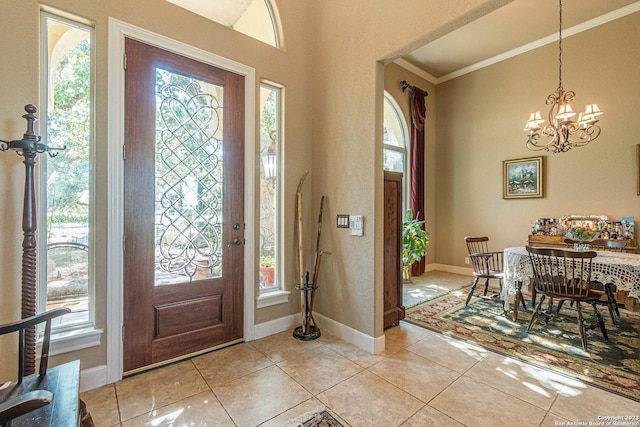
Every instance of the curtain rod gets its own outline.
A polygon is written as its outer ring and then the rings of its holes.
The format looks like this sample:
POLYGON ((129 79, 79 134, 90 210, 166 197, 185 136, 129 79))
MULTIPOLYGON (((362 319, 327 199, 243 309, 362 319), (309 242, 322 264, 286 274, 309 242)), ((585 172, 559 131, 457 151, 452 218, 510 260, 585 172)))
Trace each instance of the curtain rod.
POLYGON ((406 89, 409 88, 414 91, 420 92, 421 93, 425 96, 428 96, 428 92, 415 86, 411 85, 404 80, 400 82, 400 84, 402 88, 402 92, 405 92, 406 89))

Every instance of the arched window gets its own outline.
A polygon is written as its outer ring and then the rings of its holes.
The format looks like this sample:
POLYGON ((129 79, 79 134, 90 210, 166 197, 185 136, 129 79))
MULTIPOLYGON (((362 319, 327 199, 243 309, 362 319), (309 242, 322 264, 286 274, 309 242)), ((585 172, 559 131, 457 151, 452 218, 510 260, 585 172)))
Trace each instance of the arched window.
POLYGON ((277 11, 271 0, 237 0, 221 2, 202 0, 168 0, 168 1, 192 12, 219 23, 275 47, 281 47, 281 36, 277 11))
POLYGON ((407 194, 409 194, 409 185, 407 165, 408 165, 408 129, 406 121, 399 106, 391 95, 385 91, 384 96, 383 153, 383 164, 384 170, 399 172, 403 172, 403 187, 404 191, 403 198, 403 204, 406 205, 407 194))

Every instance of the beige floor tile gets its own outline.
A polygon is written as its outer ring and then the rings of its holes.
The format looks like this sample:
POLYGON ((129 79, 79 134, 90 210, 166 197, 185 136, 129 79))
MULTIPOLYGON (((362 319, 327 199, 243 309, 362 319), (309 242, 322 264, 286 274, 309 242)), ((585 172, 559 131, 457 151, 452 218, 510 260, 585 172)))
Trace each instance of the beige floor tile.
POLYGON ((369 368, 369 371, 385 379, 401 389, 416 397, 426 403, 457 379, 461 374, 436 363, 432 361, 405 350, 399 353, 391 355, 383 361, 369 368))
POLYGON ((231 347, 209 353, 192 359, 194 364, 210 387, 218 386, 237 378, 267 367, 273 365, 272 361, 256 349, 251 344, 243 343, 231 347))
POLYGON ((364 426, 368 427, 379 426, 387 427, 400 425, 407 420, 423 407, 424 403, 370 372, 364 371, 326 391, 316 396, 334 412, 352 426, 364 426))
POLYGON ((605 391, 591 386, 567 384, 562 390, 554 403, 551 407, 550 412, 570 421, 579 422, 597 422, 599 416, 605 416, 609 415, 618 416, 640 416, 640 403, 605 391))
POLYGON ((399 326, 393 327, 385 330, 385 343, 387 348, 392 347, 398 347, 405 348, 434 333, 426 329, 407 322, 401 321, 399 326))
POLYGON ((312 397, 307 391, 276 366, 271 366, 212 389, 214 393, 236 424, 240 426, 255 426, 268 420, 312 397))
POLYGON ((483 383, 494 387, 544 409, 548 410, 566 381, 566 377, 525 363, 517 360, 492 353, 470 369, 465 375, 483 383))
POLYGON ((301 353, 315 349, 324 345, 321 340, 304 341, 298 340, 293 337, 291 331, 287 331, 275 334, 249 343, 274 362, 278 363, 289 358, 298 356, 301 353))
POLYGON ((280 368, 310 392, 315 395, 339 383, 363 370, 362 367, 340 355, 329 348, 321 347, 314 350, 302 354, 298 357, 290 358, 278 364, 280 368))
POLYGON ((122 423, 122 427, 157 426, 209 426, 213 425, 222 427, 235 425, 222 406, 211 391, 207 391, 195 395, 174 403, 155 409, 149 413, 131 419, 122 423))
POLYGON ((430 406, 466 425, 476 427, 509 427, 516 426, 520 427, 537 426, 541 423, 547 411, 487 385, 478 382, 466 376, 462 376, 430 402, 430 406))
POLYGON ((325 346, 364 368, 367 368, 384 360, 388 355, 394 352, 389 353, 385 352, 376 355, 368 352, 354 345, 341 340, 340 341, 329 343, 325 346))
POLYGON ((402 427, 465 427, 464 425, 446 415, 427 405, 402 425, 402 427))
POLYGON ((116 389, 120 411, 121 419, 123 421, 133 418, 139 415, 146 414, 156 409, 181 400, 187 397, 192 396, 200 392, 208 390, 208 386, 191 361, 185 361, 133 376, 116 383, 116 389))
POLYGON ((554 414, 550 413, 548 413, 545 417, 543 421, 540 425, 540 427, 557 427, 562 425, 567 426, 569 421, 569 420, 563 418, 554 414))
POLYGON ((408 350, 421 356, 429 359, 460 373, 464 373, 470 368, 489 354, 489 352, 481 347, 473 344, 453 339, 443 335, 435 334, 408 347, 408 350))
POLYGON ((326 410, 338 421, 344 425, 344 427, 350 427, 347 423, 330 410, 321 402, 316 398, 311 398, 270 420, 260 425, 260 427, 273 427, 292 426, 299 427, 300 424, 308 420, 314 414, 316 414, 326 410))
POLYGON ((115 387, 112 383, 98 388, 81 393, 80 398, 84 401, 91 416, 96 426, 112 426, 119 425, 120 419, 115 387))

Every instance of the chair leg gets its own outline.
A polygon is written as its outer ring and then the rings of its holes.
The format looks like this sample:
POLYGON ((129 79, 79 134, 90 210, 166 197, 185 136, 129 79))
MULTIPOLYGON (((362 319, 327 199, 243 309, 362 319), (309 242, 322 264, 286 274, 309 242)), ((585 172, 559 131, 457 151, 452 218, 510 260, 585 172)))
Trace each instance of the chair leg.
POLYGON ((485 296, 487 295, 489 284, 489 279, 487 278, 485 282, 485 284, 483 294, 485 296))
POLYGON ((540 300, 535 307, 534 311, 530 320, 527 330, 529 333, 532 327, 535 323, 539 315, 541 306, 544 301, 546 295, 542 295, 540 299, 540 300))
POLYGON ((587 350, 586 329, 581 309, 581 303, 576 303, 578 318, 578 327, 583 348, 586 352, 587 350))
POLYGON ((561 309, 564 302, 564 300, 560 300, 558 304, 558 307, 556 313, 559 313, 561 309))
POLYGON ((474 279, 474 281, 468 294, 465 304, 467 306, 470 301, 471 297, 472 297, 476 287, 479 280, 479 276, 474 279))
POLYGON ((598 309, 597 308, 597 304, 593 301, 592 305, 594 309, 598 323, 602 333, 605 340, 606 341, 608 341, 608 335, 605 326, 604 321, 598 309))
POLYGON ((610 315, 615 326, 619 325, 620 316, 617 303, 612 289, 611 284, 605 284, 605 292, 607 300, 607 304, 609 311, 610 315))
MULTIPOLYGON (((517 291, 516 289, 517 295, 518 293, 520 297, 520 301, 524 310, 526 310, 527 309, 524 297, 523 296, 521 291, 522 283, 523 282, 518 282, 517 287, 517 291)), ((501 280, 501 284, 502 286, 502 282, 501 280)))
POLYGON ((548 324, 548 323, 553 312, 553 298, 549 298, 549 301, 548 306, 544 313, 545 315, 545 325, 548 324))

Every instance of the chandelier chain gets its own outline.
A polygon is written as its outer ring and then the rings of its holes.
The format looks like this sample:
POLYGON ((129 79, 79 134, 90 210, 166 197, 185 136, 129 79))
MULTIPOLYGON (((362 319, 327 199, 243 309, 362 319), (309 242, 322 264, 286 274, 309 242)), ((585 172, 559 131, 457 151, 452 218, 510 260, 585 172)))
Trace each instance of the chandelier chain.
POLYGON ((559 52, 558 56, 559 62, 559 83, 558 88, 562 90, 562 0, 559 0, 559 43, 558 41, 559 52))

